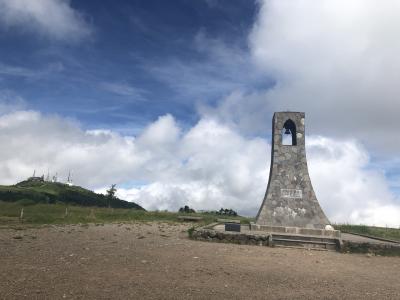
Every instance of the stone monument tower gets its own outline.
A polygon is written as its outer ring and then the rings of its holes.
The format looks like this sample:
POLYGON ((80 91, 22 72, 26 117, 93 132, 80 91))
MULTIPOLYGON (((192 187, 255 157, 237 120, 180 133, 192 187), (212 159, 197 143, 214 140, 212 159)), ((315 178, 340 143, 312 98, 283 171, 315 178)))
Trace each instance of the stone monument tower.
POLYGON ((330 223, 321 208, 314 192, 308 172, 305 147, 305 113, 301 112, 276 112, 273 117, 272 128, 272 146, 270 172, 267 190, 256 219, 256 224, 258 228, 263 227, 297 227, 313 229, 323 229, 330 223))

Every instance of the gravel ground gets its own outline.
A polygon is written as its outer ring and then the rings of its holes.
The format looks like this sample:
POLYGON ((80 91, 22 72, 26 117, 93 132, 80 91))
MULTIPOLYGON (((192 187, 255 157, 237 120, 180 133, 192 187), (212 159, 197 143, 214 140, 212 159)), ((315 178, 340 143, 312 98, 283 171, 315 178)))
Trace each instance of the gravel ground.
POLYGON ((18 230, 1 228, 0 233, 0 299, 230 299, 400 299, 400 257, 382 257, 331 252, 212 243, 188 240, 186 231, 190 224, 154 223, 123 224, 51 226, 18 230))

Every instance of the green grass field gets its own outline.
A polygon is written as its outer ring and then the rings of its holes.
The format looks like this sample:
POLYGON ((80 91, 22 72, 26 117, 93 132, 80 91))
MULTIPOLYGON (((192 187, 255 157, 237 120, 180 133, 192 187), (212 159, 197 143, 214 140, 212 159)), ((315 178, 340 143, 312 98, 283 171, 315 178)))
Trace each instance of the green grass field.
MULTIPOLYGON (((19 225, 23 224, 28 225, 59 224, 77 224, 123 222, 152 221, 181 222, 177 217, 181 215, 200 216, 203 220, 194 224, 201 225, 205 225, 215 222, 217 218, 240 219, 242 224, 246 224, 254 219, 243 217, 233 217, 223 216, 212 213, 199 213, 185 214, 173 212, 157 211, 148 211, 133 209, 94 207, 88 207, 71 205, 67 205, 63 203, 49 204, 36 204, 28 201, 6 202, 0 201, 0 226, 6 227, 14 225, 19 225), (19 218, 23 207, 23 219, 19 218)), ((360 225, 338 224, 333 226, 342 232, 355 233, 384 238, 400 241, 400 229, 379 227, 360 225)))
MULTIPOLYGON (((170 212, 152 211, 148 211, 133 209, 119 209, 95 207, 86 207, 61 204, 39 204, 27 205, 23 202, 4 202, 0 201, 0 225, 4 226, 22 224, 38 225, 47 224, 73 224, 123 222, 146 221, 156 221, 179 222, 178 216, 182 215, 199 216, 204 219, 196 224, 203 225, 213 223, 218 218, 223 218, 222 216, 211 213, 200 213, 186 214, 170 212), (22 207, 23 209, 23 218, 20 219, 22 207)), ((250 219, 242 217, 226 217, 230 219, 239 219, 244 223, 248 223, 250 219)))

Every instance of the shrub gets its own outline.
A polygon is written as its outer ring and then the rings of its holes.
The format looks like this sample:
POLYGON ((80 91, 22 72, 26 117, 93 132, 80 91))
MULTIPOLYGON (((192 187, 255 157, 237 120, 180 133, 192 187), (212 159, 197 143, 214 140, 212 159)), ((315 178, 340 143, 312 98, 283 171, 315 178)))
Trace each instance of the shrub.
POLYGON ((227 209, 221 208, 220 210, 216 212, 217 214, 221 215, 236 216, 237 216, 237 212, 231 209, 227 209))
POLYGON ((186 205, 185 206, 180 208, 179 211, 181 213, 195 213, 195 210, 186 205))
POLYGON ((20 205, 24 206, 28 206, 36 204, 36 202, 30 199, 22 199, 20 200, 19 200, 16 202, 20 205))
POLYGON ((188 229, 188 233, 190 239, 191 237, 192 239, 193 233, 195 229, 196 228, 192 227, 188 229))

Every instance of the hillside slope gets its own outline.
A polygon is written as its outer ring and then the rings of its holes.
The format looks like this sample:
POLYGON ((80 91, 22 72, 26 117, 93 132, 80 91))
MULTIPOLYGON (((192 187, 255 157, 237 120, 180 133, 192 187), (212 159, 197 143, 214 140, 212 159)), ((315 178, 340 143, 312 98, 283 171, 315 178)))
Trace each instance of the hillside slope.
POLYGON ((78 186, 70 186, 62 183, 31 180, 25 180, 15 185, 7 186, 0 186, 0 201, 10 202, 23 201, 30 201, 36 203, 54 203, 59 202, 87 206, 107 207, 110 203, 110 207, 117 208, 131 208, 143 210, 143 208, 135 203, 126 201, 116 198, 111 199, 109 204, 109 199, 104 195, 95 193, 91 191, 78 186))

